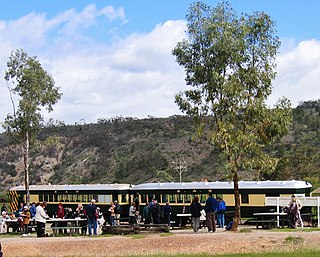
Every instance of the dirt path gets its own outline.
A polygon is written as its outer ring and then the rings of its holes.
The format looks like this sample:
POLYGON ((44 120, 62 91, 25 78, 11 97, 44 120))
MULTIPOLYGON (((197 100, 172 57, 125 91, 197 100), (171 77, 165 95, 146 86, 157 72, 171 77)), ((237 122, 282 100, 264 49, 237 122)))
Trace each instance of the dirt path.
POLYGON ((167 253, 171 254, 180 253, 234 253, 255 252, 278 251, 290 250, 294 247, 303 247, 316 249, 320 249, 320 231, 306 232, 295 230, 291 232, 277 232, 253 229, 252 232, 228 232, 221 229, 214 233, 208 233, 202 230, 198 233, 194 233, 190 230, 175 230, 168 234, 152 234, 133 236, 113 236, 107 237, 103 236, 91 237, 75 237, 37 238, 33 236, 23 238, 19 237, 15 238, 0 238, 2 245, 4 257, 17 256, 114 256, 134 254, 138 256, 145 255, 167 253), (292 242, 287 239, 290 235, 292 242))

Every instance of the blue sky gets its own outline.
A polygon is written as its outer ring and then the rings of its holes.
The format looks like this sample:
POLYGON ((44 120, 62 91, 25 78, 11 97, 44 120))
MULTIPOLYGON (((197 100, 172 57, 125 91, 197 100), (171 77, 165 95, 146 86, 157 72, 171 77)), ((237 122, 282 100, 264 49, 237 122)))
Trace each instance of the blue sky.
MULTIPOLYGON (((24 48, 29 55, 36 56, 53 77, 63 93, 62 99, 54 108, 54 112, 45 116, 71 124, 79 121, 94 122, 99 118, 108 118, 122 115, 141 118, 150 116, 165 117, 180 113, 174 102, 174 94, 185 89, 184 74, 171 55, 171 51, 178 41, 184 39, 186 26, 184 19, 189 6, 193 1, 164 0, 160 1, 117 0, 103 1, 68 0, 24 1, 11 0, 0 2, 0 73, 4 73, 10 52, 17 48, 24 48)), ((302 100, 316 100, 320 98, 320 88, 317 81, 320 74, 320 46, 319 31, 320 17, 318 13, 320 9, 320 1, 310 0, 305 3, 299 0, 234 0, 229 2, 238 13, 251 13, 255 11, 265 11, 276 21, 278 34, 282 43, 278 60, 278 76, 274 83, 274 92, 269 100, 271 105, 279 98, 286 95, 295 107, 302 100)), ((5 82, 0 79, 0 121, 12 110, 5 82)), ((218 1, 202 1, 214 6, 218 1)))

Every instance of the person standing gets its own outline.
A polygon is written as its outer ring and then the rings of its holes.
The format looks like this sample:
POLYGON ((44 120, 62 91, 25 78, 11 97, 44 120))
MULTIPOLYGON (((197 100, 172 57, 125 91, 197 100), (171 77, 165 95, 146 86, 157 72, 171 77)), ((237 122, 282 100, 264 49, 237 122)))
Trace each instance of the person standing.
POLYGON ((97 220, 98 216, 97 207, 95 204, 95 200, 93 198, 90 203, 90 204, 87 205, 85 209, 87 218, 88 229, 89 231, 89 236, 93 235, 92 234, 92 228, 93 230, 93 234, 96 235, 97 235, 97 220))
MULTIPOLYGON (((58 204, 58 208, 56 213, 56 217, 59 219, 64 219, 65 217, 65 208, 64 210, 63 206, 61 202, 58 204)), ((57 226, 62 227, 66 227, 67 225, 67 223, 65 222, 58 222, 57 226)), ((63 234, 63 230, 61 229, 59 229, 59 233, 63 234)), ((67 231, 65 228, 64 233, 67 233, 67 231)))
POLYGON ((37 224, 37 237, 42 237, 46 236, 45 231, 46 220, 48 217, 48 216, 44 210, 47 205, 47 202, 44 202, 40 203, 40 201, 37 205, 36 210, 35 220, 37 224))
POLYGON ((172 208, 169 203, 170 202, 166 202, 166 204, 163 209, 164 213, 164 224, 168 224, 166 225, 170 226, 170 220, 172 212, 172 208))
POLYGON ((301 216, 300 209, 301 211, 302 206, 301 202, 294 196, 296 195, 292 195, 291 197, 291 201, 290 201, 288 206, 289 208, 288 222, 290 227, 292 228, 296 228, 298 224, 299 224, 302 229, 303 227, 303 222, 301 216))
POLYGON ((143 209, 143 214, 142 212, 144 220, 144 224, 150 224, 151 222, 151 213, 150 209, 149 202, 146 202, 146 204, 143 209))
POLYGON ((115 207, 114 209, 115 213, 116 225, 118 226, 120 225, 120 221, 121 211, 120 206, 117 200, 115 200, 114 203, 115 207))
POLYGON ((140 207, 139 204, 140 206, 139 193, 138 192, 137 192, 134 199, 136 211, 140 213, 140 207))
POLYGON ((218 225, 220 228, 224 228, 225 224, 225 219, 226 205, 224 200, 220 197, 218 197, 217 200, 218 200, 217 217, 217 221, 218 225))
POLYGON ((217 210, 218 204, 217 200, 212 196, 212 192, 210 190, 208 194, 208 200, 207 198, 205 206, 206 216, 206 223, 208 230, 208 232, 214 232, 216 231, 215 214, 217 210))
POLYGON ((81 227, 81 235, 86 235, 87 231, 87 222, 86 218, 85 211, 82 204, 78 204, 78 205, 75 212, 75 216, 81 219, 81 222, 80 220, 79 224, 81 227))
POLYGON ((36 214, 36 203, 34 202, 32 202, 32 204, 29 210, 31 215, 31 219, 35 219, 34 218, 36 214))
POLYGON ((155 224, 159 224, 160 222, 160 206, 158 202, 157 203, 157 199, 154 199, 152 200, 151 211, 153 222, 155 224))
POLYGON ((115 212, 115 204, 112 202, 110 207, 108 211, 110 212, 110 219, 109 223, 110 221, 110 226, 116 226, 116 222, 115 217, 116 217, 115 212))
POLYGON ((29 226, 31 215, 29 210, 27 206, 24 206, 24 210, 22 214, 21 215, 22 219, 23 217, 23 224, 24 228, 23 233, 24 235, 28 235, 29 233, 29 226))
POLYGON ((137 223, 136 216, 136 211, 135 202, 132 202, 130 207, 129 210, 129 224, 131 225, 135 225, 137 223))
POLYGON ((190 208, 192 220, 193 227, 193 231, 196 232, 197 232, 200 226, 200 219, 202 208, 201 204, 199 202, 199 197, 197 196, 195 196, 192 203, 191 202, 190 208))

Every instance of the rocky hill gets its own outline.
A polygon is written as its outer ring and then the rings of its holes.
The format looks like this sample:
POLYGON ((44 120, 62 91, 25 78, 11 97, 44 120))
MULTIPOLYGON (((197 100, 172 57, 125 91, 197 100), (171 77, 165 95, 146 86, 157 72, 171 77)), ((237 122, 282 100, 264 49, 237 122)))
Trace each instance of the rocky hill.
MULTIPOLYGON (((57 184, 96 183, 130 183, 135 184, 143 182, 170 181, 179 181, 179 175, 178 171, 182 171, 182 181, 198 181, 203 179, 214 180, 228 180, 228 174, 225 170, 224 161, 219 154, 209 142, 195 136, 192 118, 184 116, 174 116, 167 118, 151 118, 138 120, 133 118, 100 119, 96 124, 74 125, 52 125, 43 129, 39 135, 39 145, 30 153, 30 184, 44 184, 48 183, 57 184)), ((320 101, 311 101, 300 104, 294 111, 294 122, 289 135, 265 150, 280 158, 280 162, 274 174, 264 174, 258 179, 306 179, 315 185, 319 184, 320 158, 320 101)), ((18 184, 23 184, 24 178, 21 156, 21 150, 16 146, 11 146, 3 133, 0 137, 0 189, 6 189, 18 184)), ((242 173, 240 179, 255 179, 254 174, 242 173)))

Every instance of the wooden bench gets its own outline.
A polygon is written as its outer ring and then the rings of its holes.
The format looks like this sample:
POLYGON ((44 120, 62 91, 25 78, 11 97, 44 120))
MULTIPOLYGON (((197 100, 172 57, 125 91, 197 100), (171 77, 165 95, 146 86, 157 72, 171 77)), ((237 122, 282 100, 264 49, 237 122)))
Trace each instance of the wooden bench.
POLYGON ((256 225, 257 230, 258 229, 260 225, 263 229, 271 229, 272 227, 276 227, 277 225, 277 221, 275 220, 255 220, 251 222, 254 222, 256 225))
POLYGON ((251 225, 256 225, 257 230, 259 227, 260 226, 265 229, 271 229, 272 227, 276 227, 277 223, 277 220, 268 220, 254 219, 250 219, 243 223, 249 225, 253 224, 251 225))
POLYGON ((103 235, 104 233, 109 234, 139 234, 140 232, 140 226, 138 225, 120 225, 118 226, 102 226, 102 228, 101 228, 103 235))
POLYGON ((140 228, 142 231, 157 232, 169 232, 169 228, 171 228, 166 224, 139 224, 140 228))
POLYGON ((68 226, 64 226, 66 227, 51 227, 51 228, 53 232, 53 236, 56 236, 57 235, 59 230, 64 230, 64 231, 69 230, 69 232, 67 231, 67 234, 71 235, 70 236, 74 234, 74 232, 75 234, 77 230, 80 231, 81 231, 81 228, 83 227, 73 226, 74 227, 68 226))

